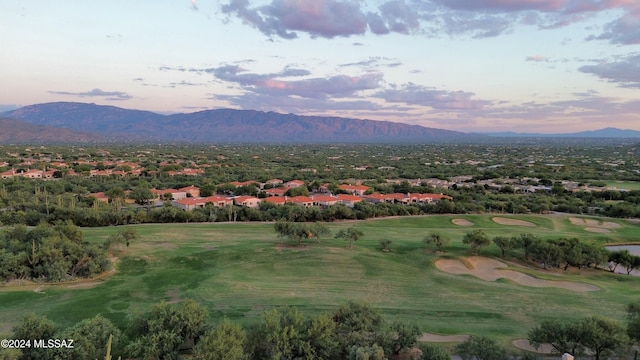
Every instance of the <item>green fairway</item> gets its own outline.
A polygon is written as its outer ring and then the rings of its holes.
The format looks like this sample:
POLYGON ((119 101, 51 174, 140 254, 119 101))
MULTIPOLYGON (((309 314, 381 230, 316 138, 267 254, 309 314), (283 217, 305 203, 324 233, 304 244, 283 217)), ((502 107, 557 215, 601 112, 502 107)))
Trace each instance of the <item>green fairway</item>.
MULTIPOLYGON (((104 278, 95 286, 69 284, 19 289, 0 288, 0 334, 6 334, 19 317, 28 312, 44 314, 63 327, 99 313, 124 326, 127 315, 161 301, 177 301, 190 298, 208 306, 213 322, 225 317, 244 323, 251 322, 266 309, 276 306, 291 305, 312 313, 326 310, 352 299, 368 301, 388 318, 414 322, 425 332, 444 334, 478 334, 496 337, 506 344, 511 340, 525 337, 528 330, 542 319, 574 319, 592 315, 600 315, 623 321, 626 304, 640 299, 640 278, 597 271, 544 271, 511 262, 510 268, 538 278, 588 283, 600 287, 598 291, 581 292, 558 288, 537 288, 524 286, 508 280, 486 281, 470 275, 454 275, 437 270, 433 263, 438 257, 461 258, 471 254, 461 241, 465 233, 475 229, 483 229, 490 237, 533 233, 543 238, 574 236, 582 239, 613 243, 627 243, 639 240, 640 225, 618 219, 605 219, 619 225, 605 233, 595 233, 573 224, 565 215, 523 216, 474 215, 389 218, 328 224, 333 234, 351 225, 365 233, 351 251, 344 240, 330 238, 309 242, 300 247, 287 243, 281 244, 270 223, 176 224, 134 226, 141 236, 119 259, 116 273, 104 278), (453 240, 444 253, 438 254, 425 250, 422 239, 431 232, 438 232, 453 240), (492 217, 498 217, 529 222, 531 226, 497 224, 492 217), (380 251, 379 240, 392 239, 391 252, 380 251), (463 219, 473 224, 469 226, 455 225, 453 219, 463 219)), ((101 241, 119 228, 83 228, 88 241, 101 241)), ((479 253, 483 256, 498 257, 499 249, 493 244, 479 253)))
POLYGON ((618 189, 623 189, 631 191, 632 190, 640 190, 640 182, 634 181, 617 181, 611 180, 613 181, 606 181, 606 185, 612 187, 614 187, 618 189))

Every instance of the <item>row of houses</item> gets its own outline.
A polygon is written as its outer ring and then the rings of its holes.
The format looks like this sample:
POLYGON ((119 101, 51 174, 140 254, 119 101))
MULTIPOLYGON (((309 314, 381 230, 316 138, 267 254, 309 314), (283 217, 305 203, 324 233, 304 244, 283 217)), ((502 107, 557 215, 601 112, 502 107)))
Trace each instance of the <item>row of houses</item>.
POLYGON ((430 204, 444 199, 453 200, 450 196, 439 194, 403 194, 399 193, 391 194, 384 194, 375 193, 361 196, 348 194, 326 195, 298 196, 293 197, 283 196, 272 196, 265 198, 259 198, 252 196, 246 196, 226 197, 220 196, 198 197, 190 197, 172 200, 172 205, 185 210, 191 210, 204 207, 208 204, 218 207, 225 207, 232 204, 239 206, 245 206, 251 208, 258 208, 262 202, 277 205, 283 205, 288 203, 299 205, 305 207, 325 207, 340 204, 350 207, 354 207, 356 203, 365 201, 372 204, 383 203, 401 203, 406 205, 420 203, 426 203, 430 204))

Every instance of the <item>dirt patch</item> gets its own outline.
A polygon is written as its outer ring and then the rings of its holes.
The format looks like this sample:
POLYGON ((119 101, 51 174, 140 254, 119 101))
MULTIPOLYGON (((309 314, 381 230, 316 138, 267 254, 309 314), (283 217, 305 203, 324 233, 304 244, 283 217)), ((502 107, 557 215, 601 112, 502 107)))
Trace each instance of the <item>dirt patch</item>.
POLYGON ((277 251, 287 250, 291 250, 306 251, 310 250, 310 247, 306 245, 301 245, 283 244, 279 244, 275 246, 277 251))
POLYGON ((422 342, 435 342, 439 343, 452 342, 462 342, 468 339, 470 335, 440 335, 429 333, 423 333, 418 340, 422 342))
POLYGON ((181 299, 180 294, 180 289, 176 287, 177 288, 174 288, 167 290, 165 294, 169 297, 169 299, 168 303, 176 303, 180 302, 181 299))
POLYGON ((452 223, 459 226, 472 226, 475 224, 470 221, 465 219, 451 219, 452 223))
POLYGON ((499 217, 494 217, 493 216, 492 221, 501 225, 522 226, 533 227, 537 226, 533 223, 528 221, 522 220, 514 219, 499 217))
POLYGON ((608 221, 602 221, 595 219, 590 219, 570 217, 569 219, 572 224, 579 226, 585 226, 591 228, 617 229, 621 227, 621 225, 617 223, 608 221))
POLYGON ((554 354, 554 348, 549 344, 541 344, 537 349, 531 345, 527 339, 519 339, 513 341, 512 344, 516 347, 520 349, 541 354, 554 354))
POLYGON ((590 227, 585 227, 584 230, 588 232, 597 233, 609 233, 612 231, 606 228, 590 227))
POLYGON ((504 278, 524 286, 533 287, 554 287, 583 292, 601 290, 596 286, 583 283, 564 281, 554 281, 539 279, 514 270, 506 270, 507 265, 500 261, 493 259, 476 256, 463 259, 467 264, 462 261, 453 259, 440 259, 435 262, 436 268, 445 272, 458 275, 471 275, 486 281, 496 281, 497 279, 504 278))

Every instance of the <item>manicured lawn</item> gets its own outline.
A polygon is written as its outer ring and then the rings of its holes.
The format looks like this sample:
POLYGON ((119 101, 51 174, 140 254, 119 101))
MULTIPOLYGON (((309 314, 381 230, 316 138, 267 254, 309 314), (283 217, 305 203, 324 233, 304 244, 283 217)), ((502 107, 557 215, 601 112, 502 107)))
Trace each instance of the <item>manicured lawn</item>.
MULTIPOLYGON (((266 309, 276 306, 296 306, 309 313, 328 310, 349 300, 363 300, 380 309, 389 320, 395 319, 417 323, 422 331, 443 334, 480 334, 496 337, 506 344, 513 339, 526 337, 526 332, 540 320, 556 318, 574 319, 592 315, 600 315, 623 321, 625 305, 640 298, 640 278, 595 271, 581 272, 541 271, 514 263, 509 266, 540 278, 584 282, 601 287, 599 291, 577 292, 564 289, 526 287, 504 279, 489 283, 469 275, 453 275, 437 270, 433 262, 439 257, 464 257, 470 254, 460 241, 465 233, 475 229, 483 229, 490 237, 534 233, 544 238, 570 236, 604 242, 631 242, 638 239, 640 226, 623 220, 607 219, 622 226, 606 234, 589 232, 573 224, 563 215, 528 216, 490 215, 464 215, 390 218, 328 224, 333 233, 353 225, 366 234, 350 251, 345 241, 329 238, 300 247, 280 243, 270 223, 135 225, 142 237, 119 258, 116 273, 90 289, 71 285, 43 286, 40 292, 0 289, 0 334, 9 332, 16 320, 25 313, 32 312, 46 315, 62 327, 99 313, 124 327, 127 315, 161 301, 175 301, 192 298, 208 307, 213 322, 225 317, 244 323, 253 322, 266 309), (439 232, 453 240, 443 255, 424 250, 422 239, 431 232, 439 232), (500 225, 491 220, 496 216, 528 221, 537 226, 500 225), (381 252, 378 242, 383 239, 392 239, 391 252, 381 252), (474 224, 466 227, 455 225, 452 219, 466 219, 474 224)), ((85 237, 91 241, 101 241, 119 228, 84 228, 85 237)), ((493 245, 480 253, 485 256, 497 257, 500 251, 493 245)))

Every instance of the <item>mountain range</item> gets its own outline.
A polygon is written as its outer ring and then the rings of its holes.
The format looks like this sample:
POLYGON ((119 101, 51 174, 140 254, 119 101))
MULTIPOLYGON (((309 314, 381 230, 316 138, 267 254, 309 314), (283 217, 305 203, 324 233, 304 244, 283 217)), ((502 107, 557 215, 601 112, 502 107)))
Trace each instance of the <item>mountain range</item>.
POLYGON ((398 143, 491 142, 492 136, 509 137, 615 137, 640 138, 640 131, 614 129, 610 128, 597 131, 558 135, 513 133, 473 134, 386 121, 361 120, 337 117, 305 116, 248 110, 223 109, 167 115, 146 111, 125 109, 111 106, 71 102, 55 102, 27 106, 0 114, 0 143, 56 142, 65 143, 90 142, 125 142, 129 141, 225 143, 398 143))
POLYGON ((184 114, 162 115, 157 113, 84 103, 56 102, 28 106, 0 114, 0 118, 18 119, 31 124, 56 127, 80 132, 97 134, 110 141, 216 142, 273 143, 402 143, 447 142, 471 140, 479 136, 464 133, 385 121, 360 120, 336 117, 305 116, 248 110, 219 109, 184 114))

